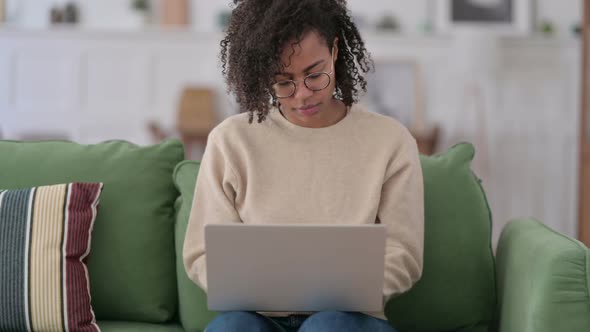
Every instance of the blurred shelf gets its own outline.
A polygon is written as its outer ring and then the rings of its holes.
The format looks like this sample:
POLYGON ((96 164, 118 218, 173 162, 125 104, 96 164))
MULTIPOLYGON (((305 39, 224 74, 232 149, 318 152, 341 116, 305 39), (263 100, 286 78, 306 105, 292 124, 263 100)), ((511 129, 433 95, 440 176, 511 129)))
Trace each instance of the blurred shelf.
POLYGON ((177 41, 194 40, 221 39, 223 35, 221 31, 198 31, 189 27, 149 27, 127 28, 91 28, 76 26, 54 26, 47 28, 25 28, 10 26, 4 26, 0 25, 0 38, 8 37, 11 38, 44 38, 67 39, 102 40, 128 40, 147 39, 177 41))
MULTIPOLYGON (((0 25, 0 38, 40 38, 102 40, 135 40, 142 39, 147 40, 188 41, 197 39, 202 40, 222 40, 223 32, 218 30, 212 31, 201 31, 190 27, 170 27, 152 26, 133 28, 91 28, 80 26, 56 26, 48 28, 25 28, 6 25, 0 25)), ((363 36, 369 43, 393 43, 397 45, 422 46, 446 48, 451 46, 453 39, 452 35, 422 34, 404 34, 386 31, 366 30, 360 30, 363 36)), ((532 36, 510 37, 501 37, 501 46, 509 48, 565 48, 578 47, 580 40, 574 36, 562 37, 549 37, 537 35, 532 36)))
MULTIPOLYGON (((360 32, 368 40, 376 42, 394 42, 397 44, 423 44, 433 46, 447 47, 451 46, 453 39, 453 35, 444 35, 431 33, 429 34, 402 34, 393 32, 369 30, 365 30, 360 32)), ((560 36, 529 35, 531 36, 500 36, 500 46, 511 48, 512 47, 533 47, 562 48, 577 47, 580 42, 579 38, 572 36, 564 37, 560 36)))

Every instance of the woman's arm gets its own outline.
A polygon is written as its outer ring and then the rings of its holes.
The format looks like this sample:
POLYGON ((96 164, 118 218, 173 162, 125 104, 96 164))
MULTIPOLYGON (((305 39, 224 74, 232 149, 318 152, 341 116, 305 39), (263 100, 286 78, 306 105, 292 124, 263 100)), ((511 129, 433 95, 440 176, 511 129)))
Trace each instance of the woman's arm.
POLYGON ((385 262, 384 297, 386 301, 393 295, 400 294, 410 289, 417 280, 421 277, 423 260, 424 226, 424 195, 422 171, 417 146, 415 140, 407 130, 400 138, 401 144, 388 166, 382 191, 378 214, 379 221, 386 226, 387 232, 385 262))
POLYGON ((206 268, 206 259, 204 241, 204 228, 207 223, 224 223, 241 222, 234 205, 238 184, 238 180, 225 155, 213 131, 210 136, 201 164, 195 188, 195 193, 185 239, 183 251, 183 260, 188 276, 204 290, 207 291, 206 268))

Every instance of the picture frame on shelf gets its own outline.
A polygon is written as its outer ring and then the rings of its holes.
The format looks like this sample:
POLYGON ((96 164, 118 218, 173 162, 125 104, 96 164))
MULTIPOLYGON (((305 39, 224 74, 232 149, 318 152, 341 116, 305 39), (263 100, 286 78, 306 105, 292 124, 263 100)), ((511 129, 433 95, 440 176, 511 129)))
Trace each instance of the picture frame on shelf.
POLYGON ((374 59, 375 70, 366 74, 367 86, 367 92, 364 98, 363 103, 367 104, 371 110, 377 113, 395 118, 405 126, 410 128, 415 120, 420 97, 417 90, 418 70, 418 65, 414 60, 408 59, 385 59, 374 59))
POLYGON ((532 14, 531 15, 532 7, 531 0, 437 0, 436 17, 436 24, 437 30, 441 33, 452 33, 458 30, 465 29, 483 29, 495 32, 499 34, 512 36, 525 35, 531 32, 532 14))
POLYGON ((417 141, 421 153, 432 154, 436 150, 439 132, 438 128, 430 126, 427 122, 425 111, 425 89, 420 65, 416 60, 403 58, 375 58, 374 62, 375 70, 366 74, 367 86, 367 92, 360 101, 371 111, 394 118, 408 128, 417 141))

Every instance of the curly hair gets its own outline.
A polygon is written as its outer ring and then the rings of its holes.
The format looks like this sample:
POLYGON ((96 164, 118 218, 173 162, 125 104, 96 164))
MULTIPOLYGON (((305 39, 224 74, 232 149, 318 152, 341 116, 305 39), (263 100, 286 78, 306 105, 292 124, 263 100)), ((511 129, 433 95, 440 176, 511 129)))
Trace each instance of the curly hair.
POLYGON ((348 106, 358 101, 359 93, 366 90, 366 81, 362 74, 366 73, 374 66, 358 30, 347 11, 346 0, 233 0, 234 6, 224 40, 220 41, 221 51, 222 72, 225 78, 229 92, 234 94, 241 112, 249 112, 249 124, 252 120, 256 112, 259 123, 265 120, 270 108, 278 104, 272 88, 275 73, 281 72, 282 66, 280 59, 282 51, 288 42, 295 41, 291 47, 300 42, 307 32, 316 31, 325 41, 331 52, 334 39, 338 37, 338 55, 335 68, 336 81, 335 96, 348 106))

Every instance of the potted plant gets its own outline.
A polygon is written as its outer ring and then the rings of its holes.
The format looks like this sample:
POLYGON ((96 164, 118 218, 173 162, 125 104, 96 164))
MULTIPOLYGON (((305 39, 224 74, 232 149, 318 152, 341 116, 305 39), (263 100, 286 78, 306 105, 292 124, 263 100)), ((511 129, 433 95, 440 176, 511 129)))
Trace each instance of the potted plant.
POLYGON ((151 8, 150 0, 132 0, 131 3, 131 8, 135 14, 139 26, 145 26, 149 21, 149 19, 151 8))

